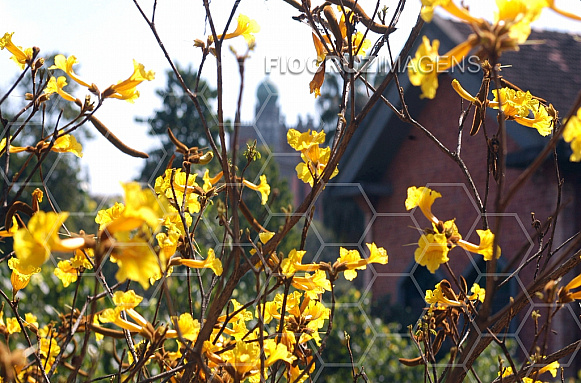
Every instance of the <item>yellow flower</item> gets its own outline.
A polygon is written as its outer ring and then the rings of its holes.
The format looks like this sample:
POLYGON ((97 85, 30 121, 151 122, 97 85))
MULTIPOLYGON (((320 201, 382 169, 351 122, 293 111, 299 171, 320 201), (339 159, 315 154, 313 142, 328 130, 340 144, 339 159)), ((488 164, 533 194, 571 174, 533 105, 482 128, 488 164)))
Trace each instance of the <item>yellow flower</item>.
POLYGON ((210 177, 209 173, 209 169, 206 169, 206 170, 203 176, 203 182, 204 180, 203 189, 206 193, 207 192, 211 189, 212 189, 215 184, 221 179, 223 175, 223 171, 220 171, 217 175, 212 178, 210 177))
POLYGON ((32 48, 27 48, 23 50, 22 47, 14 45, 11 40, 12 36, 14 32, 10 33, 5 33, 3 37, 0 40, 0 50, 6 49, 14 55, 10 58, 14 61, 19 65, 22 70, 25 68, 25 64, 29 63, 32 59, 33 52, 32 48))
POLYGON ((348 250, 340 246, 340 256, 337 261, 339 263, 345 263, 347 268, 344 273, 345 279, 351 281, 357 277, 357 270, 362 270, 366 269, 366 263, 362 264, 360 262, 362 259, 360 255, 358 250, 348 250))
POLYGON ((43 200, 44 194, 42 190, 38 188, 36 188, 32 193, 33 201, 35 200, 38 202, 36 203, 41 203, 43 200))
POLYGON ((462 61, 474 46, 475 40, 469 39, 453 48, 448 52, 441 56, 438 55, 439 44, 439 40, 435 39, 431 45, 427 36, 423 36, 422 43, 418 49, 414 58, 410 63, 408 67, 408 75, 411 83, 415 86, 420 86, 422 91, 421 98, 434 99, 438 85, 438 74, 447 70, 462 61))
MULTIPOLYGON (((329 147, 325 148, 321 148, 318 146, 312 146, 308 149, 301 152, 301 157, 304 162, 300 163, 296 166, 297 177, 304 182, 313 186, 316 178, 317 182, 322 175, 330 158, 331 150, 329 147)), ((339 172, 337 166, 333 171, 329 179, 334 178, 339 172)))
POLYGON ((451 84, 454 90, 463 98, 471 102, 476 103, 478 102, 477 98, 473 96, 463 88, 459 82, 455 79, 453 79, 451 84))
POLYGON ((281 266, 282 274, 287 277, 291 277, 295 273, 298 271, 314 271, 319 269, 321 267, 317 264, 302 264, 302 259, 306 252, 307 251, 298 250, 294 249, 289 252, 287 257, 282 260, 281 266))
POLYGON ((314 93, 316 99, 320 94, 320 89, 324 82, 326 70, 325 57, 326 59, 327 52, 318 37, 313 33, 312 35, 314 43, 317 53, 317 65, 319 66, 313 78, 309 84, 310 94, 314 93))
POLYGON ((372 263, 387 264, 388 262, 388 257, 387 253, 385 249, 381 247, 378 248, 375 243, 366 243, 366 245, 370 251, 370 255, 368 259, 367 260, 368 263, 372 263))
POLYGON ((164 175, 156 178, 154 189, 156 193, 163 195, 169 200, 174 201, 174 191, 175 193, 175 202, 179 207, 184 199, 184 192, 186 195, 185 203, 190 214, 194 214, 200 211, 201 206, 198 200, 199 195, 194 192, 199 185, 196 183, 197 173, 191 173, 187 175, 187 186, 186 183, 186 173, 179 169, 166 169, 164 175))
POLYGON ((103 93, 103 98, 115 98, 128 101, 133 103, 135 99, 139 97, 139 92, 135 89, 142 81, 152 81, 155 77, 155 73, 152 71, 145 71, 144 65, 137 62, 138 61, 133 60, 134 68, 133 74, 127 79, 109 87, 103 93))
POLYGON ((495 18, 495 23, 502 22, 510 27, 509 36, 519 44, 521 44, 525 42, 530 34, 531 30, 530 24, 538 18, 543 8, 547 6, 547 0, 496 0, 498 11, 495 18))
POLYGON ((223 271, 223 267, 220 259, 216 258, 214 250, 210 248, 208 251, 208 257, 204 260, 183 259, 183 258, 176 259, 174 263, 182 265, 192 268, 210 268, 216 275, 220 276, 223 271))
POLYGON ((48 337, 49 338, 43 337, 39 342, 39 353, 41 357, 42 363, 46 372, 50 371, 58 354, 60 353, 60 347, 57 342, 53 334, 48 337))
MULTIPOLYGON (((338 11, 341 12, 341 19, 338 26, 339 30, 332 31, 336 39, 340 40, 339 45, 335 47, 340 51, 339 54, 349 53, 356 56, 365 55, 366 50, 371 46, 371 41, 364 39, 364 34, 360 32, 354 33, 351 37, 351 52, 349 52, 349 44, 347 44, 347 26, 345 22, 345 12, 349 13, 353 24, 354 19, 354 13, 345 7, 344 11, 340 6, 338 11)), ((313 41, 317 55, 317 66, 319 66, 315 75, 309 84, 310 94, 315 93, 315 99, 321 95, 321 88, 325 79, 325 61, 328 53, 333 51, 333 45, 328 35, 323 35, 323 41, 314 33, 312 33, 313 41)), ((330 7, 326 10, 334 15, 330 17, 334 20, 328 22, 337 25, 337 21, 333 11, 330 7)))
MULTIPOLYGON (((256 21, 251 19, 247 15, 240 14, 237 19, 237 26, 234 32, 228 33, 224 36, 224 40, 233 38, 239 36, 243 36, 249 46, 255 45, 255 38, 254 33, 258 33, 260 31, 260 27, 256 21)), ((216 38, 221 39, 223 35, 219 34, 216 38)), ((209 38, 212 40, 212 37, 209 38)))
POLYGON ((572 151, 572 153, 570 157, 570 161, 577 162, 581 161, 581 108, 579 108, 576 115, 572 116, 565 124, 565 129, 563 133, 563 137, 565 141, 570 143, 572 151))
MULTIPOLYGON (((371 47, 371 41, 367 39, 363 39, 365 34, 361 32, 357 32, 352 35, 352 55, 365 55, 367 49, 371 47)), ((339 26, 343 39, 347 39, 347 26, 345 20, 345 14, 350 15, 350 22, 353 23, 355 19, 354 14, 350 9, 346 8, 342 9, 342 7, 338 6, 341 17, 339 22, 339 26)), ((348 46, 345 47, 348 48, 348 46)))
POLYGON ((56 251, 71 251, 80 248, 84 245, 84 238, 74 238, 62 240, 58 237, 58 231, 68 216, 68 213, 58 213, 38 211, 30 220, 27 227, 19 229, 14 235, 14 250, 23 267, 33 266, 38 267, 48 260, 51 250, 56 251))
POLYGON ((270 232, 266 231, 268 232, 263 232, 259 233, 259 238, 262 243, 265 244, 276 234, 274 232, 270 232))
MULTIPOLYGON (((177 320, 177 323, 180 331, 183 338, 194 342, 197 338, 201 327, 198 320, 192 318, 191 314, 185 313, 186 314, 181 314, 177 320)), ((177 338, 177 332, 176 335, 177 338)))
POLYGON ((129 331, 141 333, 148 324, 147 320, 136 311, 133 309, 140 304, 143 298, 135 293, 133 289, 126 292, 118 291, 113 294, 113 301, 116 307, 113 309, 110 308, 103 311, 99 316, 99 321, 102 323, 113 323, 118 326, 129 331), (120 315, 122 311, 125 311, 127 315, 133 319, 137 324, 124 319, 120 315))
MULTIPOLYGON (((100 343, 104 338, 104 335, 97 332, 94 332, 96 340, 100 343)), ((99 315, 94 315, 93 318, 92 324, 95 325, 100 326, 99 315)))
POLYGON ((423 234, 418 241, 418 247, 414 252, 415 261, 422 266, 426 266, 432 274, 438 269, 441 264, 449 261, 448 254, 449 251, 447 237, 443 234, 423 234))
MULTIPOLYGON (((77 280, 78 273, 85 269, 90 269, 94 268, 85 255, 82 250, 76 250, 74 257, 68 260, 64 260, 60 261, 54 271, 54 275, 61 280, 65 288, 77 280)), ((91 258, 93 257, 93 249, 87 249, 86 251, 88 256, 91 258)))
POLYGON ((51 150, 55 152, 62 153, 70 152, 76 155, 77 157, 82 158, 83 156, 82 149, 82 145, 77 141, 75 137, 69 134, 65 134, 56 139, 54 144, 51 150))
MULTIPOLYGON (((516 90, 509 88, 502 88, 499 90, 493 89, 494 101, 487 101, 487 106, 498 110, 500 104, 498 96, 502 99, 502 110, 506 119, 513 120, 522 125, 536 129, 542 136, 547 136, 552 132, 553 118, 549 114, 547 108, 534 98, 530 92, 525 92, 516 90), (532 114, 532 119, 528 116, 532 114)), ((458 81, 454 79, 452 82, 452 86, 457 93, 463 98, 476 104, 481 104, 475 97, 471 95, 462 87, 458 81)))
POLYGON ((179 231, 174 225, 174 228, 167 231, 167 233, 159 233, 156 235, 156 239, 161 250, 160 254, 160 258, 164 266, 171 257, 175 254, 180 236, 181 236, 179 231))
POLYGON ((296 323, 306 323, 306 329, 302 329, 303 332, 299 338, 298 343, 305 343, 311 339, 313 339, 320 346, 321 339, 318 331, 324 326, 324 322, 329 319, 330 310, 324 306, 322 302, 311 299, 306 295, 302 303, 299 307, 295 307, 294 314, 297 321, 296 323), (301 309, 299 313, 297 313, 297 309, 301 309), (304 310, 305 303, 308 303, 304 310))
POLYGON ((294 275, 292 281, 292 286, 299 290, 303 290, 307 296, 308 296, 312 299, 316 299, 319 294, 323 294, 325 290, 327 291, 331 291, 331 282, 327 279, 326 274, 323 270, 318 270, 312 275, 305 273, 305 277, 301 277, 294 275))
POLYGON ((317 60, 316 62, 319 67, 309 85, 311 94, 315 92, 315 98, 320 95, 320 89, 324 81, 326 68, 325 61, 329 52, 333 52, 334 47, 339 50, 338 54, 341 55, 347 53, 358 56, 365 55, 366 50, 371 47, 371 43, 368 39, 364 39, 364 34, 360 32, 356 32, 351 35, 351 52, 349 52, 349 45, 347 42, 347 26, 345 20, 345 13, 349 14, 351 23, 355 25, 354 18, 354 13, 347 8, 338 7, 341 14, 341 18, 338 26, 333 10, 329 7, 325 10, 325 14, 329 19, 329 25, 336 25, 340 29, 334 28, 330 28, 339 44, 335 46, 331 43, 329 35, 322 35, 323 41, 314 33, 311 34, 317 55, 317 60))
MULTIPOLYGON (((177 231, 181 236, 185 235, 185 228, 179 213, 174 207, 170 205, 169 212, 164 216, 163 225, 167 230, 168 233, 172 231, 177 231)), ((182 213, 185 219, 185 224, 188 228, 192 225, 193 218, 187 211, 182 213)))
MULTIPOLYGON (((493 256, 493 250, 494 234, 488 229, 486 230, 476 230, 476 231, 480 238, 480 244, 477 246, 469 242, 460 239, 457 243, 458 245, 466 250, 471 252, 480 254, 484 256, 484 260, 488 261, 492 260, 493 256)), ((501 250, 499 246, 497 246, 496 256, 497 260, 501 254, 501 250)))
MULTIPOLYGON (((279 307, 275 298, 275 301, 271 301, 267 302, 264 306, 264 323, 268 324, 269 323, 274 319, 280 319, 280 315, 278 311, 279 307)), ((260 317, 259 311, 260 312, 262 312, 263 308, 263 307, 260 303, 256 308, 256 318, 260 317)))
POLYGON ((316 34, 312 32, 312 37, 314 45, 316 50, 317 56, 317 65, 321 65, 324 62, 328 52, 325 45, 321 41, 317 36, 316 34))
POLYGON ((456 5, 453 0, 422 0, 422 4, 421 15, 426 22, 430 22, 432 19, 434 10, 437 6, 441 6, 445 10, 452 15, 470 23, 477 23, 481 20, 473 17, 465 8, 461 8, 456 5))
MULTIPOLYGON (((54 144, 50 150, 59 153, 64 153, 68 152, 72 153, 81 158, 83 156, 81 144, 70 134, 66 134, 61 136, 56 139, 54 144)), ((40 144, 41 146, 41 152, 48 149, 50 142, 46 141, 41 142, 35 147, 27 146, 29 147, 22 147, 10 145, 9 151, 10 153, 31 152, 36 152, 40 144)))
POLYGON ((275 361, 282 360, 288 363, 293 363, 296 358, 288 349, 285 345, 281 343, 277 343, 276 339, 265 339, 264 346, 264 351, 268 356, 265 362, 265 367, 272 365, 275 361))
POLYGON ((431 207, 435 200, 436 199, 441 197, 440 193, 430 189, 426 187, 419 187, 412 186, 407 189, 407 197, 405 203, 406 210, 410 210, 416 207, 420 207, 420 209, 426 218, 428 218, 436 226, 440 221, 434 215, 431 210, 431 207))
MULTIPOLYGON (((6 146, 6 138, 2 138, 0 141, 0 154, 1 154, 6 146)), ((12 139, 12 136, 10 136, 10 139, 12 139)))
POLYGON ((374 243, 366 244, 370 252, 370 256, 366 259, 361 258, 358 250, 348 250, 341 247, 340 250, 340 256, 334 265, 339 271, 344 271, 344 275, 347 280, 353 280, 357 275, 356 270, 364 270, 368 264, 373 263, 387 264, 388 260, 387 252, 382 247, 378 248, 374 243))
POLYGON ((12 237, 16 233, 18 229, 18 225, 17 220, 15 216, 13 216, 12 219, 12 225, 10 228, 0 231, 0 237, 12 237))
POLYGON ((136 307, 142 302, 143 299, 144 298, 136 294, 134 290, 130 290, 126 292, 119 291, 115 292, 113 296, 113 301, 116 306, 121 309, 124 310, 132 309, 136 307))
POLYGON ((565 303, 570 302, 574 300, 581 300, 581 291, 572 292, 569 290, 575 289, 581 286, 581 273, 575 277, 565 286, 559 290, 559 303, 565 303))
POLYGON ((232 367, 236 375, 233 377, 235 381, 242 381, 250 375, 258 373, 260 365, 260 345, 256 342, 248 342, 241 340, 237 340, 234 349, 224 352, 221 357, 226 364, 232 367))
POLYGON ((65 76, 61 76, 57 78, 51 77, 45 89, 44 88, 44 93, 48 95, 56 93, 66 100, 74 102, 76 101, 76 98, 68 93, 63 89, 67 84, 65 76))
POLYGON ((558 370, 560 367, 560 365, 558 361, 555 361, 547 365, 539 370, 539 374, 541 374, 548 371, 552 376, 554 379, 557 375, 558 370))
POLYGON ((246 180, 242 181, 244 185, 253 190, 260 192, 261 196, 261 205, 265 205, 268 200, 268 199, 270 192, 270 186, 267 182, 266 177, 266 175, 261 175, 260 178, 260 184, 256 185, 246 180))
POLYGON ((89 88, 90 84, 83 80, 74 72, 73 65, 78 63, 77 59, 73 54, 66 59, 64 55, 60 54, 54 57, 54 65, 48 69, 59 69, 63 71, 73 80, 79 84, 85 87, 89 88))
POLYGON ((13 291, 14 295, 17 291, 24 289, 28 284, 30 280, 31 276, 41 271, 40 267, 36 267, 30 264, 26 265, 22 265, 20 259, 16 258, 12 258, 8 260, 8 267, 12 270, 11 279, 11 283, 13 287, 13 291))
POLYGON ((31 313, 26 313, 25 316, 25 324, 28 326, 33 326, 37 328, 39 327, 39 325, 37 317, 31 313))
POLYGON ((102 229, 107 229, 111 234, 120 231, 130 231, 138 228, 145 224, 154 231, 157 231, 161 225, 165 212, 169 211, 169 205, 167 199, 163 197, 158 198, 154 192, 148 188, 142 189, 140 185, 135 182, 122 184, 125 194, 124 200, 125 204, 123 209, 118 205, 114 206, 110 213, 105 212, 100 218, 100 223, 102 229), (103 223, 113 217, 113 215, 118 216, 107 223, 103 223))
POLYGON ((317 146, 325 142, 325 132, 323 131, 320 132, 308 130, 308 131, 302 133, 292 128, 287 131, 287 141, 290 146, 297 151, 304 151, 308 149, 312 146, 317 146))
POLYGON ((502 88, 499 90, 492 90, 495 99, 488 105, 497 110, 499 106, 498 95, 500 94, 502 101, 502 108, 506 118, 514 120, 522 125, 534 128, 543 136, 546 136, 552 132, 552 119, 549 115, 546 108, 538 101, 533 99, 532 95, 528 92, 517 91, 509 88, 502 88), (528 118, 529 113, 533 113, 533 118, 528 118))
POLYGON ((95 221, 99 226, 99 230, 102 230, 110 223, 122 216, 125 206, 121 203, 116 202, 111 208, 100 210, 97 214, 95 221))
MULTIPOLYGON (((283 342, 287 342, 292 345, 298 343, 303 344, 312 339, 319 345, 321 340, 319 331, 324 325, 324 321, 329 319, 330 310, 325 307, 322 302, 310 298, 308 294, 303 295, 300 291, 296 291, 286 296, 286 312, 282 313, 278 310, 282 309, 283 294, 277 294, 272 302, 267 302, 265 309, 265 322, 268 323, 274 318, 281 319, 281 315, 284 315, 286 324, 283 335, 283 342), (301 303, 301 297, 305 298, 301 303)), ((263 308, 259 307, 257 310, 263 308)))
MULTIPOLYGON (((556 377, 558 368, 559 370, 560 364, 556 361, 555 361, 540 369, 539 369, 538 373, 539 375, 545 372, 549 371, 552 376, 556 377)), ((513 375, 513 371, 511 367, 506 367, 502 372, 498 374, 499 376, 506 377, 513 375)), ((523 383, 544 383, 538 380, 534 380, 528 377, 523 377, 522 380, 523 383)))
POLYGON ((442 306, 461 306, 464 304, 456 300, 446 297, 442 289, 442 284, 448 288, 450 283, 444 280, 436 285, 434 290, 426 290, 425 299, 426 303, 430 304, 431 307, 442 306))
POLYGON ((516 116, 514 118, 515 121, 524 126, 530 127, 536 129, 541 136, 546 136, 552 133, 553 119, 549 114, 545 106, 543 106, 540 102, 530 103, 530 109, 533 114, 533 118, 524 117, 516 116))
POLYGON ((21 332, 21 328, 19 323, 17 319, 13 317, 9 318, 6 318, 6 326, 8 334, 20 333, 21 332))
POLYGON ((502 88, 499 90, 495 89, 491 90, 494 96, 494 100, 488 104, 489 106, 495 109, 499 109, 499 94, 502 99, 502 108, 505 116, 510 117, 520 116, 525 117, 529 114, 529 105, 532 100, 532 96, 529 91, 523 92, 508 88, 502 88))
POLYGON ((139 282, 145 290, 150 286, 150 277, 161 274, 157 256, 148 242, 139 236, 131 238, 127 231, 115 233, 115 238, 118 242, 115 247, 111 256, 111 261, 117 264, 119 268, 115 276, 118 281, 122 282, 128 279, 139 282))
POLYGON ((474 283, 470 291, 473 294, 467 298, 470 300, 479 300, 480 302, 484 302, 486 293, 485 289, 480 287, 477 283, 474 283))
MULTIPOLYGON (((359 52, 356 54, 361 55, 365 55, 367 50, 371 47, 371 41, 367 39, 363 40, 364 34, 361 32, 357 32, 353 37, 353 44, 354 54, 357 52, 355 52, 359 47, 359 52)), ((343 21, 343 16, 342 19, 343 21)))

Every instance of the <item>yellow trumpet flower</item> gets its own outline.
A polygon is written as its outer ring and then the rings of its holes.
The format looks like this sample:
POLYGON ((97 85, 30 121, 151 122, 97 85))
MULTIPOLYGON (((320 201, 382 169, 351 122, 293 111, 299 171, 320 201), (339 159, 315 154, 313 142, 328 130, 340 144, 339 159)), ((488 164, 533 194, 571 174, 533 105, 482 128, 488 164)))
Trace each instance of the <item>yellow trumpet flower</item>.
POLYGON ((0 40, 0 50, 6 49, 14 55, 10 58, 14 61, 19 65, 21 70, 25 69, 25 64, 30 63, 31 59, 32 61, 33 52, 32 48, 28 48, 24 49, 21 47, 14 44, 11 39, 14 32, 10 33, 5 33, 3 37, 0 40))
POLYGON ((135 89, 142 81, 151 81, 155 79, 155 72, 151 71, 146 71, 144 65, 139 63, 135 60, 133 60, 134 67, 134 71, 129 78, 114 85, 112 85, 103 92, 103 97, 105 98, 109 97, 124 100, 133 103, 139 96, 139 92, 135 89))

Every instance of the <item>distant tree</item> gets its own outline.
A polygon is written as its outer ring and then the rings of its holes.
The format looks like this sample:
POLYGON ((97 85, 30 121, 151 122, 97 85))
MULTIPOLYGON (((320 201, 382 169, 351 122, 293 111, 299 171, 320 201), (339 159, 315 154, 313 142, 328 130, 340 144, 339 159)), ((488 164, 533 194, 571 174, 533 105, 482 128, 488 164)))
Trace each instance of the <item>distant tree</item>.
MULTIPOLYGON (((150 128, 148 134, 158 139, 162 147, 149 153, 149 157, 142 168, 139 178, 141 182, 153 182, 155 178, 163 173, 164 167, 174 151, 174 146, 169 140, 166 130, 170 127, 176 138, 188 146, 207 147, 209 143, 199 113, 185 92, 173 71, 166 71, 167 82, 164 89, 159 89, 155 92, 163 101, 161 108, 155 111, 152 118, 136 118, 137 122, 148 124, 150 128)), ((216 141, 218 131, 214 116, 208 104, 216 97, 216 92, 201 78, 198 87, 198 95, 204 99, 200 104, 203 115, 209 126, 216 141)), ((178 67, 182 77, 189 89, 194 90, 198 74, 190 67, 184 69, 178 67)))

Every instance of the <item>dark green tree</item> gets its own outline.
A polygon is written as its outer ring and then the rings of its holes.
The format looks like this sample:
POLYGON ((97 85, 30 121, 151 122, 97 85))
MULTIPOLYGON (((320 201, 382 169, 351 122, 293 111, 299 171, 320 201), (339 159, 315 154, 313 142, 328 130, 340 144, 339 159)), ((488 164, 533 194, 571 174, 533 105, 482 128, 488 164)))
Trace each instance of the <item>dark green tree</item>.
MULTIPOLYGON (((139 181, 153 183, 156 177, 162 174, 169 159, 174 152, 175 147, 168 138, 167 129, 170 128, 178 140, 190 147, 196 146, 200 148, 208 147, 209 143, 198 111, 182 87, 174 72, 170 70, 165 73, 167 79, 165 89, 159 89, 155 92, 163 101, 161 108, 155 111, 152 118, 137 118, 136 121, 148 124, 150 128, 148 134, 159 140, 162 147, 149 153, 149 157, 145 162, 139 177, 139 181)), ((217 124, 213 113, 210 104, 217 94, 204 80, 200 79, 197 92, 201 99, 200 105, 203 116, 211 130, 216 141, 218 132, 217 124)), ((177 67, 187 87, 194 92, 198 74, 190 67, 184 69, 177 67)))

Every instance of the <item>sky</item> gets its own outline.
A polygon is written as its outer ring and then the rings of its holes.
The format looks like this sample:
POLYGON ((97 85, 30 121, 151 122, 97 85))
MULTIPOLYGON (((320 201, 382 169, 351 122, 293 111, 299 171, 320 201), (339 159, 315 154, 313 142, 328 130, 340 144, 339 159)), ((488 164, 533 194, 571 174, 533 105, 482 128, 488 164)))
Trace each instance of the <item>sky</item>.
MULTIPOLYGON (((74 54, 80 63, 75 66, 76 73, 102 89, 128 77, 133 71, 133 58, 157 74, 154 81, 142 83, 138 88, 141 94, 134 104, 118 100, 108 99, 96 115, 116 135, 129 146, 146 152, 159 146, 158 142, 147 135, 147 125, 135 122, 135 117, 150 118, 163 101, 155 94, 155 90, 164 88, 166 72, 169 66, 151 32, 131 0, 85 0, 81 1, 59 0, 29 0, 25 2, 13 0, 0 2, 2 21, 1 33, 14 31, 13 40, 18 46, 39 46, 42 54, 57 52, 68 56, 74 54)), ((278 98, 282 113, 289 125, 295 124, 299 116, 305 119, 308 114, 316 118, 315 98, 309 91, 308 84, 313 75, 313 61, 316 56, 309 27, 291 19, 299 13, 282 0, 242 0, 235 15, 242 13, 257 21, 262 30, 256 34, 256 47, 246 65, 242 112, 242 121, 251 122, 254 117, 256 87, 266 78, 266 72, 278 88, 278 98)), ((201 1, 170 0, 157 2, 156 27, 165 46, 176 63, 197 69, 201 56, 199 49, 193 47, 193 39, 204 39, 209 34, 201 1)), ((137 176, 143 161, 120 153, 95 131, 95 139, 85 143, 82 165, 89 180, 89 190, 92 194, 105 195, 121 194, 120 182, 130 181, 137 176)), ((224 54, 225 115, 230 118, 234 116, 240 81, 234 56, 226 50, 224 54)), ((421 2, 409 0, 396 32, 392 35, 394 48, 401 47, 419 12, 421 2)), ((559 17, 547 9, 532 27, 581 33, 581 23, 559 17)), ((9 59, 10 55, 3 50, 0 54, 0 94, 4 94, 6 89, 19 74, 18 67, 9 59)), ((214 23, 222 29, 234 1, 213 0, 211 4, 214 23)), ((473 13, 492 19, 495 1, 463 1, 470 6, 473 13)), ((557 6, 581 15, 581 0, 557 0, 557 6)), ((215 86, 216 67, 208 60, 201 76, 215 86)), ((245 50, 244 39, 238 38, 227 41, 241 53, 245 50)), ((153 0, 138 1, 147 14, 151 15, 153 0)), ((23 104, 22 94, 10 96, 10 104, 16 106, 23 104)), ((371 14, 375 1, 367 0, 359 3, 371 14)), ((76 96, 84 99, 84 94, 80 88, 76 96)), ((234 20, 230 30, 236 28, 234 20)), ((370 35, 373 41, 379 36, 370 35)), ((383 2, 392 5, 395 1, 383 2)))

